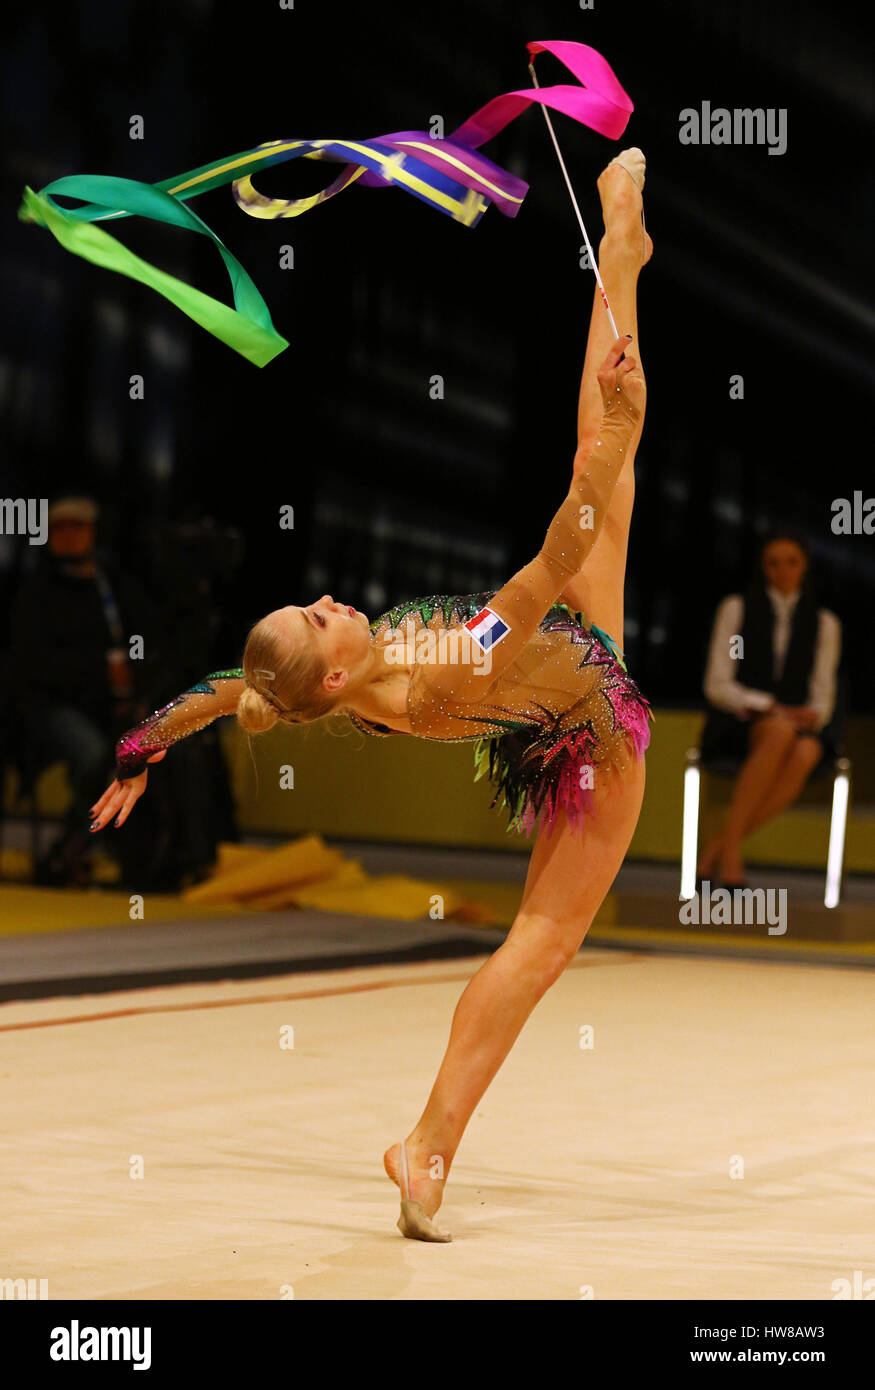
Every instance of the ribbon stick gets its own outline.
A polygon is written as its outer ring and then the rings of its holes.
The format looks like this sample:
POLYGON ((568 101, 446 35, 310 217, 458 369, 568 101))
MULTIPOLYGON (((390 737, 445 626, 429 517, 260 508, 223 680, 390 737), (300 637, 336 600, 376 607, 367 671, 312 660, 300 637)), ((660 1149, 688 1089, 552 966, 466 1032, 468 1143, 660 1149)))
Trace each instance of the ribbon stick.
MULTIPOLYGON (((542 104, 542 110, 557 156, 581 230, 594 273, 611 325, 615 339, 619 337, 617 326, 605 291, 599 269, 573 189, 546 106, 542 104)), ((534 68, 534 53, 528 65, 536 89, 540 86, 534 68)))
POLYGON ((265 219, 283 219, 301 215, 355 183, 367 188, 399 187, 464 225, 474 227, 493 202, 504 216, 516 217, 529 185, 480 154, 478 149, 533 103, 559 110, 611 139, 621 137, 634 106, 603 57, 586 45, 561 40, 528 43, 529 52, 551 51, 581 83, 515 91, 493 98, 445 139, 434 139, 425 131, 403 131, 364 140, 271 141, 155 184, 108 176, 78 175, 55 180, 38 193, 26 186, 18 217, 46 227, 66 249, 87 260, 150 286, 209 332, 255 364, 263 367, 290 344, 274 328, 266 303, 244 268, 207 224, 186 205, 189 199, 230 183, 237 205, 249 215, 265 219), (166 223, 209 237, 222 258, 231 280, 233 308, 138 258, 98 224, 135 215, 166 223), (344 167, 327 188, 309 197, 287 200, 265 197, 251 182, 257 172, 298 157, 343 163, 344 167), (56 202, 57 197, 77 198, 82 205, 71 209, 56 202))

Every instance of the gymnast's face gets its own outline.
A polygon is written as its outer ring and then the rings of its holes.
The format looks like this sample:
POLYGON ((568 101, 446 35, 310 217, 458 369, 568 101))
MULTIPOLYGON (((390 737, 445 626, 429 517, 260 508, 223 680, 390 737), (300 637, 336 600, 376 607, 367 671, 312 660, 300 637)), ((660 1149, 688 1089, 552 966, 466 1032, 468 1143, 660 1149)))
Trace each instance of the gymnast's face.
POLYGON ((788 539, 777 539, 766 546, 762 556, 762 567, 767 583, 783 594, 792 594, 799 590, 808 566, 807 557, 799 545, 788 539))
POLYGON ((336 602, 329 593, 305 607, 288 606, 271 615, 283 625, 291 641, 310 643, 314 652, 326 663, 328 669, 322 685, 329 694, 340 690, 362 665, 370 651, 370 630, 367 616, 348 605, 336 602))

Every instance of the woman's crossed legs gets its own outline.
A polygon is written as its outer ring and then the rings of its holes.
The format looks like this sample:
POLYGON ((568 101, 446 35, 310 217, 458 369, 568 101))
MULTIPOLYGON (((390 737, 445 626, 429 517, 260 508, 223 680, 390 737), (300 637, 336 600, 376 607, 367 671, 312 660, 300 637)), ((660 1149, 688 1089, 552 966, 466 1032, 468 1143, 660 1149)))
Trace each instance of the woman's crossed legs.
POLYGON ((740 846, 745 838, 795 802, 822 755, 823 749, 819 739, 797 733, 794 725, 787 717, 767 714, 757 718, 751 726, 748 756, 737 776, 723 833, 711 841, 699 859, 698 872, 704 879, 717 870, 722 880, 731 883, 743 882, 745 875, 740 846))

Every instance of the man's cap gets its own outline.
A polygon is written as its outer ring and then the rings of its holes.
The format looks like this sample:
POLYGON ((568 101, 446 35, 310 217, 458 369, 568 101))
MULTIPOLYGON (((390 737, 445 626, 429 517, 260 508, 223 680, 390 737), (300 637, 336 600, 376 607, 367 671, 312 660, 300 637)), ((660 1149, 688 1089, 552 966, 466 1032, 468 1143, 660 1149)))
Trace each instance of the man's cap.
POLYGON ((98 506, 92 499, 82 496, 69 496, 54 500, 48 510, 48 523, 63 520, 73 520, 92 524, 96 523, 98 515, 98 506))

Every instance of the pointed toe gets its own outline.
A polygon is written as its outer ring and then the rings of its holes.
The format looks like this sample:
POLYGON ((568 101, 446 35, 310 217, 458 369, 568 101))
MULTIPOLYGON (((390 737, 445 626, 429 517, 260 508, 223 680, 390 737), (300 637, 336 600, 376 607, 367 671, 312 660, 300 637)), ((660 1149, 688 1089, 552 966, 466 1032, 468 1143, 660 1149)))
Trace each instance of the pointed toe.
POLYGON ((639 190, 643 192, 646 170, 646 159, 639 147, 629 147, 623 151, 610 162, 621 166, 632 178, 639 190))
POLYGON ((439 1229, 426 1214, 419 1202, 408 1198, 401 1198, 401 1214, 397 1223, 398 1228, 405 1237, 435 1243, 447 1243, 452 1241, 452 1235, 439 1229))
POLYGON ((398 1228, 406 1238, 438 1243, 449 1243, 453 1237, 447 1232, 441 1231, 425 1212, 420 1202, 410 1197, 409 1170, 406 1149, 406 1140, 401 1140, 400 1145, 399 1174, 401 1193, 401 1213, 397 1223, 398 1228))

